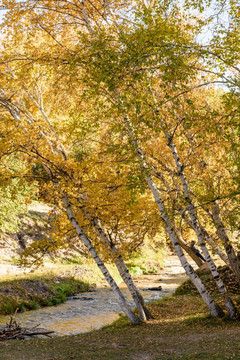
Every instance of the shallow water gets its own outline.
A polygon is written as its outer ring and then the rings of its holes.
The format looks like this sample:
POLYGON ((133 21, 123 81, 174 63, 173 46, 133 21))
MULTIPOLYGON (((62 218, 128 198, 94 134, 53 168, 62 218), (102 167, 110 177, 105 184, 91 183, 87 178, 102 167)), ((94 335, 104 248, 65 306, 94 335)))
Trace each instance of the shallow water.
MULTIPOLYGON (((18 314, 15 319, 23 326, 32 327, 38 324, 43 328, 55 331, 56 335, 65 335, 76 334, 89 331, 100 328, 103 326, 111 323, 118 318, 121 311, 114 294, 112 290, 107 287, 105 288, 99 288, 92 292, 81 293, 62 304, 56 306, 43 308, 18 314)), ((140 276, 134 279, 136 285, 147 302, 159 299, 174 292, 178 285, 182 283, 186 278, 180 265, 176 259, 169 261, 167 266, 160 274, 154 275, 146 275, 140 276), (162 291, 153 291, 148 288, 162 286, 162 291)), ((128 298, 130 306, 134 307, 134 303, 130 299, 129 292, 122 283, 120 286, 125 296, 128 298)), ((0 325, 4 324, 9 321, 9 316, 0 316, 0 325)))

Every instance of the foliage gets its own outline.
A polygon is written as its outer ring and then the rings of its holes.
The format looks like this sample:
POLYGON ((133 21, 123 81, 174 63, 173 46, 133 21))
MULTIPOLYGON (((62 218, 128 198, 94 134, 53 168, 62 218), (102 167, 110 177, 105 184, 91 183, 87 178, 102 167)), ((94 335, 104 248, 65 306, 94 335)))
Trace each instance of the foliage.
POLYGON ((7 184, 3 182, 0 187, 0 231, 8 232, 12 233, 17 231, 19 227, 20 221, 19 215, 26 213, 28 205, 35 198, 37 189, 35 185, 24 182, 20 179, 13 179, 7 183, 7 184))
MULTIPOLYGON (((215 23, 213 18, 201 18, 192 11, 184 11, 176 1, 152 2, 82 2, 80 9, 78 2, 26 1, 3 0, 3 4, 8 10, 3 27, 6 33, 4 38, 1 64, 3 77, 0 101, 3 114, 3 124, 8 124, 7 131, 3 130, 5 149, 1 140, 0 148, 5 157, 13 151, 19 154, 26 167, 21 176, 38 181, 40 197, 53 206, 55 218, 55 232, 39 243, 35 243, 24 255, 31 255, 36 262, 45 250, 52 251, 69 246, 77 223, 81 233, 89 239, 104 261, 114 260, 113 245, 125 258, 148 238, 164 232, 165 217, 160 215, 144 180, 150 177, 155 179, 157 189, 161 194, 165 209, 173 224, 186 237, 194 235, 182 218, 187 211, 188 199, 182 185, 180 175, 185 175, 199 220, 214 237, 217 225, 211 218, 212 205, 218 202, 223 223, 233 233, 238 230, 239 210, 239 159, 235 156, 239 147, 239 84, 238 9, 235 2, 231 0, 229 14, 233 19, 233 29, 229 30, 215 23), (215 33, 206 44, 202 44, 197 37, 206 25, 213 26, 215 33), (177 150, 181 169, 177 168, 171 150, 172 142, 177 150), (109 243, 103 242, 99 233, 100 226, 107 236, 109 243), (62 234, 70 234, 70 241, 66 241, 62 234), (70 207, 73 215, 66 215, 70 207), (215 85, 225 86, 220 91, 215 85)), ((185 6, 203 13, 206 7, 216 4, 210 1, 186 1, 185 6)))

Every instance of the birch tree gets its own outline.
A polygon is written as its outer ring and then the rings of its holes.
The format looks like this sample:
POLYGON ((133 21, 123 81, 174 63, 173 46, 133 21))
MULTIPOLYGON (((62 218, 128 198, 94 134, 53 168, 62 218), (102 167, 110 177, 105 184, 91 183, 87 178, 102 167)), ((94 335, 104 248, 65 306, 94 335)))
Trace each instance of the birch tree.
MULTIPOLYGON (((230 52, 226 53, 227 61, 212 48, 203 46, 197 43, 194 38, 205 25, 193 15, 184 13, 175 2, 156 4, 138 2, 124 5, 117 2, 111 4, 68 2, 41 1, 24 3, 4 1, 11 11, 7 14, 6 27, 14 23, 16 29, 22 28, 27 33, 26 40, 19 50, 18 60, 31 65, 33 61, 42 66, 47 63, 51 69, 58 73, 57 83, 61 84, 60 90, 69 95, 65 84, 71 84, 71 89, 76 99, 81 93, 81 101, 84 107, 84 116, 92 126, 99 126, 103 121, 108 122, 108 131, 126 138, 126 153, 130 154, 132 171, 137 173, 138 185, 146 182, 158 207, 161 219, 184 268, 198 289, 207 304, 213 316, 222 316, 222 312, 206 291, 182 253, 165 201, 166 197, 154 181, 145 151, 150 136, 153 141, 159 136, 161 152, 161 158, 165 157, 173 159, 186 207, 189 213, 192 226, 200 241, 216 280, 220 281, 214 265, 211 261, 204 244, 203 233, 196 213, 184 168, 177 153, 177 148, 173 140, 181 122, 186 128, 194 129, 195 124, 191 122, 191 114, 195 112, 194 116, 203 121, 192 106, 191 96, 186 98, 187 107, 186 117, 175 122, 176 114, 180 107, 180 97, 189 94, 195 95, 198 90, 211 84, 231 84, 236 86, 237 82, 233 84, 231 75, 227 79, 225 69, 237 70, 235 65, 229 57, 230 52), (169 123, 162 121, 163 112, 168 114, 169 123), (217 71, 212 70, 217 61, 217 71), (47 43, 46 38, 51 38, 51 42, 47 43), (140 169, 136 171, 136 162, 140 169)), ((220 283, 218 284, 226 299, 227 306, 232 318, 236 316, 231 303, 220 283)), ((74 220, 72 224, 79 233, 78 220, 65 203, 69 218, 74 220)), ((8 63, 16 60, 16 54, 9 48, 4 62, 8 63)), ((67 172, 57 163, 54 167, 54 173, 62 174, 67 172)), ((115 136, 108 150, 113 154, 115 136)), ((19 42, 19 35, 15 35, 12 45, 19 42)), ((79 103, 75 102, 74 112, 79 111, 79 103)), ((56 151, 56 144, 51 144, 52 151, 56 151)), ((62 149, 57 146, 57 151, 63 154, 62 149)), ((74 164, 70 159, 68 163, 74 168, 74 164)), ((94 226, 98 234, 101 228, 94 226)), ((94 219, 87 216, 92 224, 94 219)), ((70 102, 66 99, 70 112, 70 102)), ((216 45, 216 37, 212 45, 216 45)))
MULTIPOLYGON (((120 274, 128 287, 138 308, 141 320, 144 321, 150 318, 151 314, 145 306, 143 298, 135 286, 121 255, 102 227, 96 213, 92 217, 86 209, 92 206, 89 200, 86 190, 83 190, 83 184, 80 179, 85 175, 80 165, 70 158, 56 128, 57 124, 56 121, 53 123, 45 110, 43 99, 39 84, 35 82, 35 88, 30 90, 21 78, 20 82, 14 71, 11 70, 10 74, 16 84, 20 83, 20 87, 11 91, 17 91, 18 102, 8 101, 7 91, 2 89, 1 105, 5 112, 8 112, 15 124, 14 134, 19 128, 18 139, 15 143, 16 151, 23 153, 31 166, 35 163, 42 165, 46 173, 44 180, 50 194, 51 201, 63 201, 69 220, 80 238, 93 257, 109 284, 114 290, 122 308, 129 318, 132 323, 137 323, 139 320, 130 310, 121 292, 116 283, 112 278, 98 254, 90 239, 84 232, 79 224, 79 210, 95 230, 103 242, 103 255, 106 248, 112 259, 116 264, 120 274), (78 220, 73 211, 74 202, 78 212, 78 220)), ((25 174, 31 178, 36 178, 28 169, 29 173, 25 174)), ((89 199, 94 199, 92 194, 89 199)), ((10 121, 7 117, 6 121, 10 121)), ((90 166, 89 159, 88 166, 90 166)))

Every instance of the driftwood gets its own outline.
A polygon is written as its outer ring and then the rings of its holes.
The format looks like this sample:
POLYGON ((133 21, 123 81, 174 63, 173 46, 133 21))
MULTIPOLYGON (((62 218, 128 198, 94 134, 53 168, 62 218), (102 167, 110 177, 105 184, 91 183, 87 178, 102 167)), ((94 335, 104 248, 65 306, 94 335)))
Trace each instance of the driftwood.
POLYGON ((162 291, 162 286, 157 286, 159 287, 152 287, 144 289, 142 290, 145 291, 162 291))
POLYGON ((15 314, 11 317, 10 318, 10 322, 5 325, 0 327, 0 341, 3 341, 15 339, 25 339, 31 337, 42 335, 49 337, 52 337, 49 335, 54 333, 55 332, 46 329, 38 328, 39 324, 31 328, 29 328, 21 327, 15 320, 15 316, 17 312, 18 309, 16 309, 15 314))

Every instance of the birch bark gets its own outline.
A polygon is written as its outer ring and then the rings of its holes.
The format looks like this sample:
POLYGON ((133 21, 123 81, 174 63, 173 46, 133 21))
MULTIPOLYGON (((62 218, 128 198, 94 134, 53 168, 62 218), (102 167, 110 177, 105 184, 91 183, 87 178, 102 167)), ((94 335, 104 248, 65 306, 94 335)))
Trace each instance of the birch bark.
POLYGON ((108 248, 112 251, 114 255, 113 259, 115 263, 120 275, 127 286, 137 307, 141 321, 145 321, 153 318, 150 312, 144 304, 144 300, 142 296, 136 287, 129 272, 125 263, 122 257, 119 253, 115 245, 110 241, 103 228, 99 219, 91 217, 91 215, 86 211, 83 207, 82 210, 85 215, 89 220, 95 229, 99 237, 108 248))
POLYGON ((191 220, 193 227, 199 241, 199 244, 202 250, 208 266, 217 285, 220 293, 223 297, 227 311, 231 319, 236 319, 237 311, 220 277, 216 267, 212 260, 207 248, 205 244, 204 237, 202 233, 201 229, 198 223, 198 219, 195 207, 191 200, 189 188, 187 180, 184 173, 184 168, 180 160, 177 149, 173 141, 172 137, 168 132, 166 135, 168 140, 168 144, 171 149, 172 153, 181 182, 183 188, 185 199, 187 203, 187 207, 191 220))
POLYGON ((206 230, 200 223, 200 228, 205 239, 210 245, 212 248, 225 263, 226 265, 231 266, 229 260, 227 256, 224 252, 214 241, 210 235, 206 230))
POLYGON ((130 135, 132 139, 136 150, 136 154, 139 161, 140 165, 143 170, 145 175, 145 179, 157 205, 159 210, 166 229, 173 246, 178 257, 186 273, 189 277, 199 292, 208 307, 210 312, 213 317, 222 317, 224 314, 220 307, 216 304, 197 275, 194 271, 192 267, 188 262, 178 242, 173 226, 169 217, 165 209, 164 204, 162 200, 159 192, 153 180, 149 174, 148 168, 142 152, 138 144, 138 141, 135 135, 130 119, 124 113, 123 117, 127 127, 130 135))
MULTIPOLYGON (((206 242, 209 243, 212 248, 218 255, 226 264, 226 265, 230 266, 230 263, 227 256, 222 250, 214 241, 212 238, 212 237, 207 231, 201 224, 199 221, 198 224, 206 242)), ((191 221, 187 215, 185 210, 183 209, 181 209, 181 214, 186 223, 194 230, 193 227, 193 225, 191 221)))
MULTIPOLYGON (((228 257, 224 252, 215 242, 212 237, 207 231, 201 224, 202 223, 198 222, 199 227, 200 227, 205 240, 212 248, 224 262, 226 265, 231 266, 228 257)), ((185 210, 180 203, 176 201, 177 208, 185 222, 194 230, 193 227, 191 220, 188 216, 186 212, 186 208, 185 210)), ((193 259, 198 265, 199 267, 203 263, 199 264, 196 258, 197 256, 193 253, 192 255, 192 251, 189 251, 190 247, 188 249, 181 240, 182 240, 179 231, 177 234, 179 237, 179 242, 182 247, 193 259)), ((163 175, 160 173, 155 171, 154 174, 157 178, 161 180, 166 187, 169 192, 171 194, 171 190, 170 186, 163 175)), ((174 183, 174 177, 175 175, 173 171, 170 171, 170 169, 166 168, 174 183)), ((175 182, 176 190, 179 196, 182 194, 178 185, 175 182)), ((154 157, 154 160, 160 161, 154 157)), ((212 214, 210 214, 211 216, 212 218, 212 214)), ((160 164, 162 165, 161 161, 160 164)))
POLYGON ((240 261, 238 257, 235 252, 230 240, 225 230, 225 227, 221 219, 220 214, 220 209, 218 204, 216 200, 214 204, 212 207, 212 212, 211 216, 213 220, 217 230, 216 232, 219 238, 222 242, 226 251, 229 262, 232 269, 239 283, 240 283, 240 261))
POLYGON ((63 198, 63 202, 65 206, 69 220, 75 229, 79 237, 89 251, 105 278, 114 292, 122 309, 132 324, 139 324, 140 320, 131 310, 128 305, 118 286, 115 281, 112 277, 104 264, 99 257, 96 251, 91 242, 81 228, 78 223, 74 215, 71 205, 66 195, 63 198))

